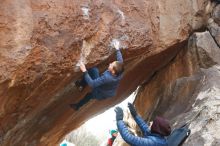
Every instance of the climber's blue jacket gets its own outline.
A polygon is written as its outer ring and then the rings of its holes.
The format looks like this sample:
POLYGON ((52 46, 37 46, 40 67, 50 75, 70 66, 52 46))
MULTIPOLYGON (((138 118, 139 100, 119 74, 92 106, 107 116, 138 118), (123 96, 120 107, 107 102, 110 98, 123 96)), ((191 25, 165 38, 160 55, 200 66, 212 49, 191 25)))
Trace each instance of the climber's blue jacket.
MULTIPOLYGON (((85 75, 84 77, 88 85, 93 88, 92 95, 93 93, 94 98, 99 99, 103 99, 117 95, 116 94, 116 90, 119 84, 120 79, 121 81, 122 76, 121 74, 117 76, 113 76, 110 71, 106 70, 102 75, 95 79, 92 79, 87 71, 86 73, 85 71, 85 75)), ((121 53, 119 49, 118 51, 117 49, 116 54, 117 61, 123 62, 122 54, 121 53)))

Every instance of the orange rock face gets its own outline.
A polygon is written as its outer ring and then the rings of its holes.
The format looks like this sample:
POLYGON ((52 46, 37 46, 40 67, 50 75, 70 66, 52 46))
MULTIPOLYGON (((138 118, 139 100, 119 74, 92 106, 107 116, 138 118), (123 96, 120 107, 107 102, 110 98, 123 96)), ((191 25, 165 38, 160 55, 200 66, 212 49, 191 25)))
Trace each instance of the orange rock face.
POLYGON ((101 112, 122 100, 135 90, 137 86, 149 79, 152 74, 163 66, 172 59, 186 42, 188 37, 191 32, 204 24, 204 21, 197 21, 206 16, 206 12, 203 11, 207 4, 206 0, 202 4, 188 0, 177 1, 171 0, 166 1, 142 0, 133 1, 129 0, 125 2, 121 0, 111 1, 101 1, 103 0, 89 1, 85 0, 81 1, 39 0, 3 0, 0 6, 0 98, 0 128, 1 144, 6 146, 11 145, 15 146, 28 145, 36 146, 55 145, 69 132, 94 115, 101 112), (106 68, 110 62, 114 59, 112 43, 114 39, 120 40, 123 55, 125 59, 126 71, 119 87, 117 96, 103 101, 94 101, 85 106, 82 110, 76 112, 69 108, 69 104, 79 101, 86 93, 89 89, 81 93, 76 90, 73 82, 82 75, 77 66, 79 60, 84 62, 88 68, 97 64, 101 71, 106 68), (199 10, 202 15, 196 15, 199 10))

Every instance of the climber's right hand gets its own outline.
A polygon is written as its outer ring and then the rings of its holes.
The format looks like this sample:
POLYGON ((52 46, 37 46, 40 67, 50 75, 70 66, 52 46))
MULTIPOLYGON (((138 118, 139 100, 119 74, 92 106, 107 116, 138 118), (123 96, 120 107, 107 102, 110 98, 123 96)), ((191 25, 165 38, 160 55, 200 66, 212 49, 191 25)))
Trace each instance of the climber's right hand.
POLYGON ((118 50, 120 49, 120 42, 118 40, 114 40, 113 43, 115 49, 118 50))

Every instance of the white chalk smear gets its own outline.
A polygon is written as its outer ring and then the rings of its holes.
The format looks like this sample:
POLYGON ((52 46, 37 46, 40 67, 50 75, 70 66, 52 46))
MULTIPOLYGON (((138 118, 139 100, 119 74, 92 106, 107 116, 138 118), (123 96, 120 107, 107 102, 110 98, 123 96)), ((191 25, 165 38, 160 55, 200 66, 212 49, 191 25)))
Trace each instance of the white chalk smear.
POLYGON ((80 59, 78 61, 74 70, 77 71, 79 71, 79 67, 81 63, 86 64, 87 62, 87 55, 88 57, 91 52, 91 49, 95 46, 93 44, 89 43, 84 40, 83 39, 83 43, 80 55, 80 59))
POLYGON ((82 7, 81 10, 83 11, 83 15, 84 17, 82 18, 86 19, 89 19, 89 10, 91 10, 87 7, 82 7))
MULTIPOLYGON (((123 35, 118 39, 123 42, 124 41, 125 42, 129 40, 129 36, 128 36, 124 34, 125 35, 123 35)), ((120 47, 124 49, 127 49, 129 47, 125 44, 127 43, 123 43, 123 45, 122 43, 120 47)))
POLYGON ((124 26, 125 24, 125 16, 123 12, 119 9, 118 8, 117 13, 120 15, 121 19, 121 25, 124 26))
POLYGON ((123 41, 129 40, 129 36, 128 36, 124 34, 124 36, 123 34, 120 38, 120 40, 125 40, 123 41))
POLYGON ((125 18, 124 13, 119 9, 118 8, 118 13, 119 13, 123 21, 125 18))

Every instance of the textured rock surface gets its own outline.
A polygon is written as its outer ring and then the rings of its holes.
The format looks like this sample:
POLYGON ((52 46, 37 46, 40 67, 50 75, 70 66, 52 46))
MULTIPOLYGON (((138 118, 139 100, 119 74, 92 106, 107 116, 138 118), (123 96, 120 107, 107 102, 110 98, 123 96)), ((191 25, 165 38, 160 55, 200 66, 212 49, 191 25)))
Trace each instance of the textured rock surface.
POLYGON ((157 115, 162 115, 172 121, 174 127, 179 127, 187 122, 191 121, 190 128, 192 130, 190 136, 184 144, 186 146, 200 145, 213 146, 219 146, 219 134, 220 130, 219 125, 220 124, 219 117, 220 87, 220 62, 220 49, 214 41, 210 33, 206 31, 201 33, 194 33, 189 39, 188 45, 182 50, 172 62, 157 73, 153 77, 146 85, 142 85, 136 98, 135 104, 138 108, 139 113, 148 121, 152 119, 157 115))
POLYGON ((213 10, 213 17, 215 21, 219 26, 220 24, 220 5, 216 5, 216 6, 213 10))
POLYGON ((134 91, 139 84, 148 80, 154 72, 158 70, 169 62, 185 44, 186 41, 194 29, 198 29, 205 26, 209 11, 205 11, 212 8, 208 0, 200 0, 196 1, 186 0, 174 1, 176 0, 163 0, 159 1, 147 0, 139 0, 135 1, 129 0, 125 2, 121 0, 111 1, 104 1, 100 0, 92 1, 82 0, 84 1, 36 0, 3 0, 0 6, 0 98, 0 127, 1 145, 25 146, 27 145, 36 146, 55 145, 61 140, 63 136, 81 124, 87 119, 115 104, 122 100, 133 91, 134 91), (73 111, 68 107, 69 103, 76 102, 86 94, 89 89, 82 93, 77 92, 73 83, 81 74, 77 69, 78 60, 84 61, 88 68, 97 64, 102 71, 113 58, 113 50, 111 44, 112 39, 117 39, 122 42, 123 52, 126 65, 126 72, 118 90, 118 93, 116 97, 103 101, 92 101, 81 110, 77 112, 73 111))

